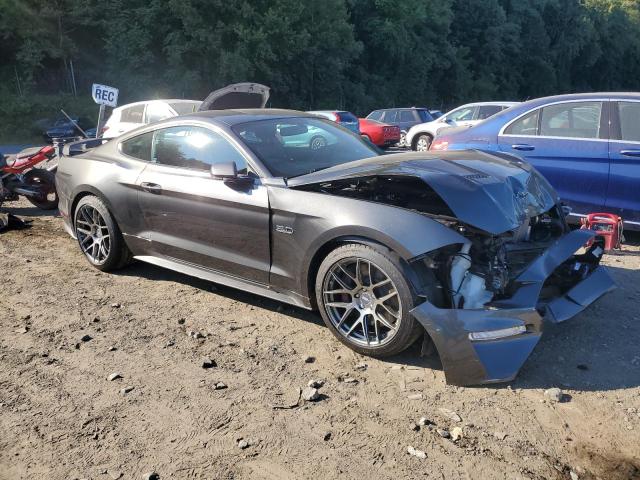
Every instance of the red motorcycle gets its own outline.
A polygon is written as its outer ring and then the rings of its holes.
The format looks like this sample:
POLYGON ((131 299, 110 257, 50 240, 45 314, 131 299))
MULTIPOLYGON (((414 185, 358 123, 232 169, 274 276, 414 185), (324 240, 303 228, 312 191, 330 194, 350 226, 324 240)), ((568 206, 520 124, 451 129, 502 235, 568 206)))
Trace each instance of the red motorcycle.
POLYGON ((45 146, 25 149, 16 155, 0 156, 0 207, 4 201, 18 200, 19 195, 25 196, 36 207, 46 210, 52 210, 58 207, 58 198, 55 187, 55 166, 50 169, 40 168, 35 168, 38 164, 50 160, 56 156, 56 149, 52 146, 45 146))

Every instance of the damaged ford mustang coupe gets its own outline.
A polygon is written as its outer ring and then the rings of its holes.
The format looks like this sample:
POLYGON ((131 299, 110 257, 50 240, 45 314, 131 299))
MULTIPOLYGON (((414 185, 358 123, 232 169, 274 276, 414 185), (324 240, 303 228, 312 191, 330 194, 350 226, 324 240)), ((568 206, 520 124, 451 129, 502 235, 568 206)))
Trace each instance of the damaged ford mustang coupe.
POLYGON ((104 272, 125 266, 132 258, 307 308, 317 308, 329 329, 344 344, 365 355, 386 356, 401 352, 423 335, 438 350, 448 383, 462 385, 507 381, 514 377, 542 335, 543 321, 560 322, 572 317, 614 286, 600 260, 603 250, 598 242, 583 248, 594 232, 568 229, 559 199, 546 180, 527 164, 510 155, 469 151, 385 154, 333 122, 299 112, 267 109, 208 111, 170 119, 138 129, 106 143, 94 139, 67 146, 58 166, 57 185, 64 223, 90 263, 104 272))

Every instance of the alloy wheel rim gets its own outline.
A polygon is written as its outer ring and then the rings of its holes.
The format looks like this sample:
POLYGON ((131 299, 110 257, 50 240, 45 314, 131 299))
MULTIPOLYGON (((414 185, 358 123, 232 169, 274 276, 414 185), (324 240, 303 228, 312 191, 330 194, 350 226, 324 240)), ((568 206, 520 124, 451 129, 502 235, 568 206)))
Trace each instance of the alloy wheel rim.
POLYGON ((420 138, 417 143, 417 150, 420 151, 427 151, 429 148, 430 143, 427 139, 423 138, 420 138))
POLYGON ((80 207, 76 216, 76 236, 83 252, 94 264, 103 264, 107 259, 109 255, 111 246, 109 230, 105 220, 97 209, 89 205, 84 205, 80 207))
POLYGON ((398 291, 390 277, 378 266, 372 262, 359 258, 348 258, 335 263, 328 271, 323 282, 323 302, 326 313, 336 330, 350 341, 356 344, 369 347, 377 347, 386 344, 397 334, 402 316, 402 307, 398 291))

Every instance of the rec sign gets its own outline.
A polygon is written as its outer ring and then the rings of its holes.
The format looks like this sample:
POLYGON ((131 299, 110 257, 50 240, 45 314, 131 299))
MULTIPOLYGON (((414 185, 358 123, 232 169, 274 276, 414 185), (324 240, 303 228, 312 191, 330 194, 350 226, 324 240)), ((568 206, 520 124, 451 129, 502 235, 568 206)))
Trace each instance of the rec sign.
POLYGON ((98 84, 93 84, 92 92, 92 96, 95 103, 112 107, 116 107, 118 98, 118 89, 116 88, 98 84))

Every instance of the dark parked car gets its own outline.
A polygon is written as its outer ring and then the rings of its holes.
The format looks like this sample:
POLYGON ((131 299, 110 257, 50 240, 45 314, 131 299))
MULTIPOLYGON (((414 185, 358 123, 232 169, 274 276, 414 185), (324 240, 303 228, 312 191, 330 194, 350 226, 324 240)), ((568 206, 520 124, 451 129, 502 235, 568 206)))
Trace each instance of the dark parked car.
POLYGON ((432 150, 455 150, 473 148, 517 154, 538 169, 556 189, 563 201, 573 208, 572 221, 591 212, 607 212, 617 214, 625 220, 625 227, 635 230, 640 230, 640 93, 591 93, 556 96, 532 100, 504 111, 471 128, 446 130, 433 142, 432 150))
POLYGON ((84 137, 81 129, 89 134, 88 130, 93 128, 93 133, 95 137, 95 126, 87 117, 78 117, 73 118, 73 122, 66 118, 59 119, 49 128, 43 133, 43 135, 46 141, 50 142, 56 139, 66 139, 76 137, 84 137))
POLYGON ((406 146, 405 137, 410 128, 415 125, 427 122, 432 122, 434 118, 428 109, 424 108, 410 107, 412 108, 396 108, 376 110, 371 113, 365 118, 400 127, 401 131, 401 139, 398 146, 406 146))
POLYGON ((91 264, 104 272, 121 268, 132 258, 307 308, 318 309, 330 331, 341 341, 359 353, 383 357, 401 352, 423 335, 439 351, 448 382, 461 385, 511 380, 539 340, 544 318, 557 323, 575 315, 614 286, 604 267, 599 266, 602 249, 598 241, 582 255, 573 255, 595 233, 587 230, 569 231, 555 191, 534 169, 510 155, 475 152, 405 153, 386 155, 359 136, 314 115, 284 110, 251 109, 203 112, 169 119, 134 130, 101 145, 101 138, 68 145, 58 167, 56 182, 65 226, 91 264), (308 136, 311 130, 331 139, 321 148, 288 139, 308 136))

